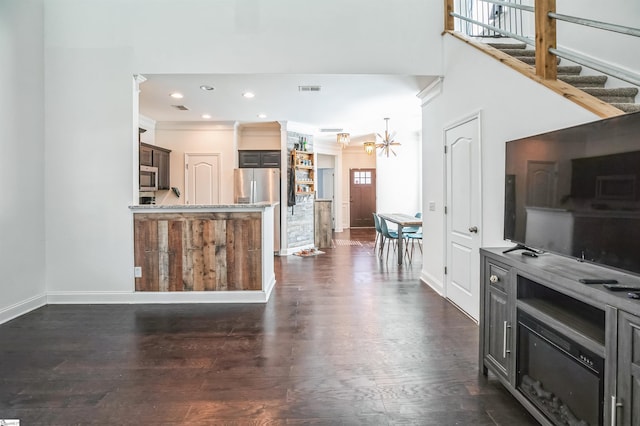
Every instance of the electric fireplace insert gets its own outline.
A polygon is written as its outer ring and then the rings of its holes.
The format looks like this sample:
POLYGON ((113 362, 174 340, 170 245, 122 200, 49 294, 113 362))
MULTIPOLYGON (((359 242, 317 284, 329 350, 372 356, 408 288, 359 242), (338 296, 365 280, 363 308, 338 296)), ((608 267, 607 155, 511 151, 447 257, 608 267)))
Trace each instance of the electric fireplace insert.
POLYGON ((597 355, 525 312, 518 310, 517 317, 518 324, 517 389, 555 425, 592 426, 603 425, 604 359, 597 355))

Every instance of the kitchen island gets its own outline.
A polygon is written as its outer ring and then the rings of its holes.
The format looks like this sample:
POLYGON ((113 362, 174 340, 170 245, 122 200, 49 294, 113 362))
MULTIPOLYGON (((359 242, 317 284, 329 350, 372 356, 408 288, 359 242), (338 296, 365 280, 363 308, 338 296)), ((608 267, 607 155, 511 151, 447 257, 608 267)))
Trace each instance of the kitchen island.
POLYGON ((252 204, 204 205, 146 205, 132 206, 134 235, 135 289, 137 294, 144 293, 149 295, 145 299, 167 302, 267 302, 275 283, 273 249, 274 237, 273 233, 274 207, 277 203, 258 203, 252 204))

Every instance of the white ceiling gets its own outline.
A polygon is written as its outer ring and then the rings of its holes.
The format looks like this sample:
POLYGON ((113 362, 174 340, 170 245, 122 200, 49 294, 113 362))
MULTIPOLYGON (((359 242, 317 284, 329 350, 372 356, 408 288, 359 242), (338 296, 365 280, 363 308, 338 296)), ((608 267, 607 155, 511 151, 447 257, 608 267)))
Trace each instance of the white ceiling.
MULTIPOLYGON (((180 74, 176 75, 144 75, 147 79, 140 87, 140 113, 159 122, 197 121, 202 122, 238 122, 243 123, 285 121, 292 122, 313 130, 341 128, 355 138, 373 133, 383 133, 385 125, 384 117, 390 117, 389 129, 404 132, 419 131, 421 127, 420 99, 415 96, 435 79, 429 76, 343 74, 339 75, 280 74, 180 74), (298 86, 321 86, 321 92, 300 92, 298 86), (184 99, 173 99, 168 95, 177 91, 184 95, 184 99), (254 99, 246 99, 241 95, 248 91, 255 93, 254 99), (189 111, 180 111, 171 105, 185 105, 189 111), (201 85, 213 86, 216 90, 206 91, 200 89, 201 85), (211 115, 211 119, 202 119, 202 113, 211 115), (263 119, 257 117, 260 112, 268 116, 263 119)), ((315 133, 317 137, 336 138, 334 133, 315 133)))

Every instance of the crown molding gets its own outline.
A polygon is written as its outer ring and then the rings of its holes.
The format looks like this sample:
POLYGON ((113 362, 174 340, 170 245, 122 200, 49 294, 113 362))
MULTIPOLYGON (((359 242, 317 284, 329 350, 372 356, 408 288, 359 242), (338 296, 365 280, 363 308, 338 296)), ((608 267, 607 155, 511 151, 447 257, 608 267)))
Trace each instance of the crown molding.
POLYGON ((417 97, 422 100, 421 107, 425 106, 429 103, 435 98, 442 93, 442 86, 444 77, 438 76, 435 81, 425 88, 419 92, 416 96, 417 97))

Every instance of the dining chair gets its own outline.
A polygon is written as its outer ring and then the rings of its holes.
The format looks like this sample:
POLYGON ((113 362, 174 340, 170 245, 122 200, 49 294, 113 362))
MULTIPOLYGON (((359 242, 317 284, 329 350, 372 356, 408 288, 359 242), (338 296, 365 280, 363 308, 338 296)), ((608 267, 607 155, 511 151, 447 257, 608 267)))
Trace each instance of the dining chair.
POLYGON ((374 250, 379 242, 381 246, 384 244, 384 236, 382 235, 382 231, 380 225, 380 221, 378 217, 377 213, 373 212, 374 224, 376 232, 376 235, 374 245, 374 250))
POLYGON ((414 250, 414 242, 417 241, 421 254, 422 252, 422 244, 423 232, 413 232, 415 233, 402 234, 406 240, 405 249, 405 253, 408 258, 410 263, 412 262, 412 258, 414 250), (409 252, 409 241, 411 241, 411 248, 409 252))
MULTIPOLYGON (((419 232, 421 227, 412 226, 410 227, 404 227, 403 230, 403 234, 406 234, 419 232)), ((421 212, 417 212, 414 216, 416 218, 422 218, 422 214, 421 212)))
MULTIPOLYGON (((389 254, 390 248, 388 247, 391 241, 393 241, 394 247, 394 253, 396 249, 398 237, 398 233, 394 231, 390 231, 384 218, 379 217, 380 225, 381 229, 381 233, 385 240, 388 241, 387 248, 387 261, 389 254)), ((384 244, 380 247, 382 247, 380 254, 382 256, 384 252, 384 244)), ((401 253, 398 255, 402 255, 401 253)))

